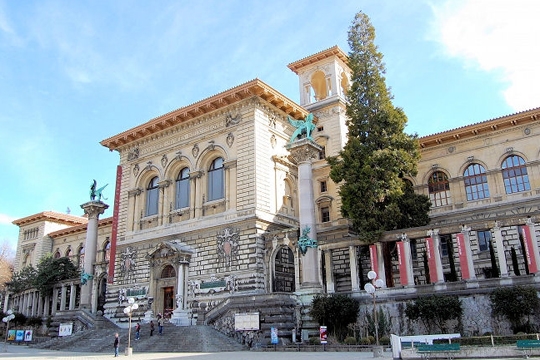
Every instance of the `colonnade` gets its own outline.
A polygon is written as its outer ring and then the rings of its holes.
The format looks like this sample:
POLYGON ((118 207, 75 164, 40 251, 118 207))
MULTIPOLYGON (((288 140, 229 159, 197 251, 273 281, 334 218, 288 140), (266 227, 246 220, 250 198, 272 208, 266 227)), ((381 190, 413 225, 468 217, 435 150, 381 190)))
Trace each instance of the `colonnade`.
POLYGON ((74 310, 79 308, 79 304, 80 286, 78 283, 66 283, 55 287, 51 296, 41 297, 40 292, 34 289, 15 295, 11 294, 4 303, 4 312, 11 309, 28 317, 44 317, 53 316, 59 311, 74 310))

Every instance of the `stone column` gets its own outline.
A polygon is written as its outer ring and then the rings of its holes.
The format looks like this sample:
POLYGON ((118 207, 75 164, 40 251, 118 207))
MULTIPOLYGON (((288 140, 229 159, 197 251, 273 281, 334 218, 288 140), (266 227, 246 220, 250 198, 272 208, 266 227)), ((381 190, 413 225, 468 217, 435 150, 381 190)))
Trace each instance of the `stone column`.
POLYGON ((69 306, 69 310, 74 310, 75 308, 76 290, 76 285, 72 283, 70 287, 70 293, 69 306))
POLYGON ((3 306, 3 311, 5 314, 9 310, 9 306, 10 296, 9 292, 6 292, 5 298, 3 306))
POLYGON ((89 310, 90 312, 94 308, 92 305, 92 291, 94 288, 94 282, 93 278, 94 274, 94 264, 96 260, 98 228, 99 215, 103 214, 108 207, 109 206, 100 201, 91 201, 81 205, 88 218, 86 239, 84 247, 85 251, 83 274, 87 276, 87 280, 85 284, 81 284, 80 308, 89 310))
POLYGON ((66 286, 67 285, 62 285, 61 292, 60 307, 60 311, 64 311, 66 307, 67 288, 66 286))
POLYGON ((401 285, 404 286, 410 286, 414 285, 413 271, 410 241, 405 233, 400 236, 401 241, 397 241, 397 246, 399 265, 399 270, 401 285))
POLYGON ((351 288, 353 292, 357 292, 360 290, 358 273, 357 258, 357 250, 356 246, 351 245, 350 247, 349 245, 349 256, 350 268, 351 284, 351 288))
POLYGON ((188 309, 186 309, 186 303, 187 289, 186 285, 188 269, 190 258, 190 256, 182 254, 178 255, 177 280, 176 309, 174 310, 170 320, 170 322, 178 326, 187 326, 191 325, 190 319, 191 311, 188 309))
POLYGON ((50 315, 50 296, 46 296, 43 301, 43 316, 46 317, 50 315))
POLYGON ((57 311, 58 297, 59 288, 55 287, 53 290, 52 306, 50 315, 54 316, 55 315, 57 311))
POLYGON ((495 241, 495 249, 497 253, 497 256, 499 264, 500 276, 503 277, 507 277, 509 276, 507 263, 506 260, 505 252, 502 233, 501 234, 501 229, 497 220, 493 229, 495 241))
POLYGON ((299 245, 303 254, 301 259, 302 267, 302 275, 301 290, 305 290, 309 289, 318 291, 322 289, 322 285, 320 281, 319 255, 317 249, 317 233, 315 215, 316 210, 314 198, 312 164, 313 159, 317 159, 322 148, 311 139, 305 138, 287 145, 292 161, 298 165, 298 178, 299 218, 301 239, 299 239, 299 245), (302 247, 302 243, 308 245, 302 247))

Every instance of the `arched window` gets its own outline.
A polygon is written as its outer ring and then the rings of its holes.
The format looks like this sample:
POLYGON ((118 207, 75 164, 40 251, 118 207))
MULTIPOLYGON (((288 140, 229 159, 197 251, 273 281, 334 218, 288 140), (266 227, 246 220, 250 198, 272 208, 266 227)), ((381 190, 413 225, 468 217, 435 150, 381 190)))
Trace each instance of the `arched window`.
POLYGON ((224 197, 224 173, 223 158, 216 158, 212 163, 208 171, 208 201, 220 199, 224 197))
POLYGON ((171 278, 176 276, 176 272, 173 266, 169 265, 168 265, 162 270, 161 277, 162 278, 171 278))
POLYGON ((66 251, 65 256, 67 257, 71 257, 73 254, 71 247, 67 247, 69 248, 66 251))
POLYGON ((443 172, 439 171, 435 171, 430 177, 428 181, 429 196, 433 206, 435 207, 447 205, 450 203, 450 196, 448 176, 443 172))
POLYGON ((57 250, 54 255, 53 257, 56 259, 61 257, 61 255, 59 251, 60 250, 57 250))
POLYGON ((106 241, 106 242, 103 249, 103 261, 105 261, 105 262, 110 260, 110 251, 111 245, 110 241, 106 241))
POLYGON ((84 265, 85 250, 83 246, 82 245, 79 249, 78 254, 78 267, 83 269, 84 265))
POLYGON ((295 292, 295 275, 294 258, 294 254, 290 248, 286 247, 281 247, 278 251, 276 255, 274 266, 274 270, 273 289, 276 292, 295 292))
POLYGON ((182 208, 189 207, 190 186, 189 179, 189 168, 183 168, 179 173, 176 182, 176 191, 175 208, 178 209, 182 208))
POLYGON ((503 161, 502 166, 502 172, 506 194, 508 194, 530 190, 530 185, 527 170, 524 159, 517 155, 513 155, 508 157, 503 161))
POLYGON ((466 169, 464 173, 464 179, 465 189, 468 202, 469 201, 487 198, 489 198, 489 190, 488 186, 486 173, 485 169, 482 165, 478 164, 470 164, 466 169))
POLYGON ((159 178, 154 176, 149 183, 147 188, 146 205, 146 216, 156 215, 158 213, 159 191, 158 182, 159 184, 159 178))

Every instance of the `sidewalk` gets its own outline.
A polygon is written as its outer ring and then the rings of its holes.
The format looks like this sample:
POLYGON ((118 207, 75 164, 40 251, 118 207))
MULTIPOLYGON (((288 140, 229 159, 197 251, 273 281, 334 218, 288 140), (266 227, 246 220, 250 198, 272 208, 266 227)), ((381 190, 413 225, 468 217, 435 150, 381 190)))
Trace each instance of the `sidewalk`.
MULTIPOLYGON (((286 357, 303 360, 344 360, 373 359, 373 354, 370 352, 254 352, 250 351, 234 352, 202 353, 146 353, 134 354, 128 357, 124 355, 122 347, 118 359, 148 360, 171 359, 194 360, 282 360, 286 357)), ((112 345, 110 355, 90 353, 84 353, 35 349, 26 346, 12 345, 8 345, 6 350, 2 344, 0 347, 0 359, 26 359, 31 360, 38 359, 61 360, 96 360, 109 359, 113 358, 114 351, 112 345)), ((391 352, 385 352, 385 358, 378 358, 387 360, 392 358, 391 352)))

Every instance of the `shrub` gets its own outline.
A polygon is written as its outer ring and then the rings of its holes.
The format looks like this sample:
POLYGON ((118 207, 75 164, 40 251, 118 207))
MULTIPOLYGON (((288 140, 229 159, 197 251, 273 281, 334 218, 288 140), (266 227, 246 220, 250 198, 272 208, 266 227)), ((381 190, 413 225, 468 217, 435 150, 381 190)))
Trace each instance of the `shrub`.
POLYGON ((388 336, 384 336, 379 339, 379 343, 382 345, 389 345, 390 343, 390 338, 388 336))
POLYGON ((350 336, 349 336, 344 339, 344 343, 347 345, 356 345, 357 343, 356 339, 354 337, 350 336))
POLYGON ((321 344, 320 339, 321 338, 315 337, 310 337, 309 340, 309 344, 312 345, 319 345, 321 344))
POLYGON ((370 345, 372 343, 370 338, 368 337, 364 337, 360 339, 360 344, 363 345, 370 345))

